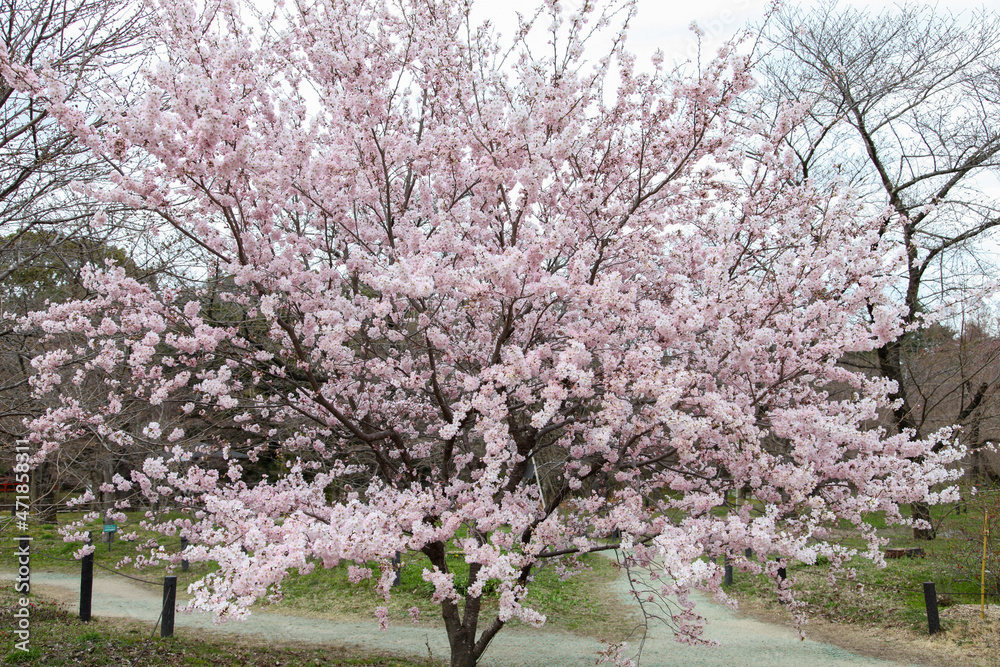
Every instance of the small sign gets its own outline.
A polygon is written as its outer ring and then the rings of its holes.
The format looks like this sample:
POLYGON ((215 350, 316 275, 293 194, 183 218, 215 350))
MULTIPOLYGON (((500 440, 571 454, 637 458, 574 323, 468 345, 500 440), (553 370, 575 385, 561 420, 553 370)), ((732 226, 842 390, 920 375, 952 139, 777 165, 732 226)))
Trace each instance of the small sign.
POLYGON ((117 527, 116 524, 104 524, 103 527, 103 532, 106 533, 113 533, 117 531, 117 527))

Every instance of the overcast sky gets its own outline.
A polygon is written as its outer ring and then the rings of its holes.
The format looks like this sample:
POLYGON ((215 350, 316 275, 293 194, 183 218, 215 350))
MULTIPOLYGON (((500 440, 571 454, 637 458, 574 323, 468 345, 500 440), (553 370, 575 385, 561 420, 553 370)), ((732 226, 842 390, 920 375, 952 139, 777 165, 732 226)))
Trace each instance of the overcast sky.
MULTIPOLYGON (((688 27, 696 21, 704 34, 705 54, 711 57, 718 46, 749 23, 760 23, 771 5, 770 0, 639 0, 638 17, 632 24, 629 37, 629 50, 636 54, 643 68, 657 48, 663 50, 668 62, 692 59, 697 52, 697 39, 688 27)), ((490 19, 507 37, 514 32, 516 10, 528 15, 540 4, 539 0, 494 0, 476 5, 477 13, 490 19)), ((940 10, 957 12, 983 6, 982 2, 967 0, 944 0, 936 3, 914 3, 919 4, 933 4, 940 10)), ((900 3, 887 0, 840 0, 839 4, 871 8, 874 12, 900 3)), ((565 8, 578 6, 582 0, 563 0, 565 8)), ((784 4, 819 4, 807 1, 802 3, 788 2, 784 4)))

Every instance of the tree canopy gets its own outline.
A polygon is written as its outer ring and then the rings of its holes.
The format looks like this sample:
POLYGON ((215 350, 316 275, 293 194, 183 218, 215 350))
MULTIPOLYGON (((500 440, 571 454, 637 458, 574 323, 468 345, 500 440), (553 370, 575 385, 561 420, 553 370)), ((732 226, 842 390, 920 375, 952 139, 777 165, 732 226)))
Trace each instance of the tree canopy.
POLYGON ((802 182, 784 140, 803 118, 794 108, 763 124, 736 108, 752 82, 746 59, 732 45, 693 78, 677 74, 658 60, 638 69, 619 38, 605 57, 588 62, 585 47, 593 30, 624 31, 635 7, 628 3, 566 11, 551 1, 508 42, 471 20, 468 2, 349 0, 289 3, 264 14, 229 2, 162 1, 152 37, 164 60, 147 71, 141 98, 128 105, 106 99, 103 125, 80 125, 75 108, 60 101, 58 79, 0 60, 9 84, 36 96, 100 158, 114 164, 140 153, 138 166, 91 190, 94 197, 148 211, 146 234, 180 233, 211 257, 212 299, 226 306, 207 310, 208 294, 140 283, 114 264, 84 271, 89 298, 54 305, 28 320, 54 347, 34 360, 34 391, 59 403, 31 424, 31 438, 45 458, 86 430, 119 445, 160 445, 167 450, 107 488, 139 489, 148 500, 169 499, 185 516, 158 522, 165 534, 180 530, 192 543, 185 557, 220 565, 191 588, 193 604, 226 618, 242 616, 294 571, 377 560, 383 567, 379 590, 389 597, 395 551, 423 552, 457 666, 474 665, 508 620, 544 623, 527 596, 536 568, 596 550, 622 548, 632 565, 657 570, 662 593, 679 601, 672 619, 681 638, 696 642, 701 627, 687 594, 695 585, 719 590, 721 569, 701 557, 731 555, 737 567, 776 574, 782 558, 841 563, 855 552, 826 539, 840 520, 852 521, 868 536, 876 560, 878 539, 862 518, 873 510, 902 522, 897 503, 932 499, 959 451, 943 444, 947 432, 920 439, 872 426, 890 404, 891 385, 838 364, 846 353, 874 350, 901 334, 901 308, 886 296, 904 258, 883 242, 892 220, 868 215, 850 191, 802 182), (242 436, 212 437, 221 452, 280 455, 284 470, 251 483, 233 456, 223 472, 193 458, 187 446, 213 416, 240 425, 242 436), (158 420, 128 430, 117 417, 127 395, 164 408, 158 420), (457 550, 469 567, 468 585, 459 592, 445 554, 457 550), (79 387, 96 384, 107 401, 81 401, 79 387), (499 596, 497 613, 482 611, 486 585, 499 596), (551 51, 532 50, 527 36, 547 33, 551 51), (78 343, 55 345, 67 333, 78 343))

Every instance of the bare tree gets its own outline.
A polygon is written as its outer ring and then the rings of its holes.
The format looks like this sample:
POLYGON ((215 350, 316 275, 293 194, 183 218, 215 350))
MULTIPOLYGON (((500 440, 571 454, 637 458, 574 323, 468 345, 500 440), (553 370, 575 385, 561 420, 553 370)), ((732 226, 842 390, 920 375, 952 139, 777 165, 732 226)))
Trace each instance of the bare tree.
MULTIPOLYGON (((898 241, 908 259, 905 275, 900 276, 899 298, 905 306, 908 331, 879 350, 871 370, 898 383, 894 427, 921 435, 932 425, 961 423, 974 413, 996 384, 996 376, 962 367, 966 377, 981 377, 975 387, 950 381, 931 392, 931 377, 915 383, 913 329, 929 313, 956 306, 974 287, 985 284, 993 268, 985 261, 984 245, 994 240, 1000 217, 995 195, 1000 162, 1000 16, 985 9, 956 15, 923 5, 902 5, 877 15, 827 2, 817 7, 788 8, 777 15, 767 32, 762 60, 762 95, 772 114, 792 103, 806 109, 808 122, 786 136, 802 179, 849 181, 887 221, 896 216, 904 222, 898 241), (950 400, 928 401, 925 394, 946 394, 950 400)), ((919 503, 912 508, 916 518, 929 518, 928 507, 919 503)), ((934 530, 913 530, 917 539, 931 539, 934 530)))
MULTIPOLYGON (((97 87, 109 84, 109 76, 124 75, 135 68, 141 53, 138 40, 143 26, 140 5, 122 0, 0 0, 0 27, 3 45, 13 61, 33 73, 48 73, 64 82, 66 100, 88 111, 87 96, 97 87)), ((0 83, 0 230, 4 249, 16 242, 19 234, 43 226, 55 232, 49 236, 54 239, 69 237, 86 223, 91 212, 69 186, 73 181, 86 182, 106 172, 105 166, 87 155, 72 135, 57 125, 40 102, 4 83, 0 83)), ((100 123, 99 115, 92 113, 91 122, 100 123)))
POLYGON ((989 475, 984 444, 998 440, 1000 433, 1000 414, 997 409, 1000 398, 1000 344, 994 323, 981 315, 977 317, 960 317, 956 323, 956 331, 941 325, 933 325, 908 338, 902 356, 904 364, 904 383, 913 408, 912 418, 921 430, 929 431, 956 424, 962 427, 962 439, 969 449, 969 480, 979 481, 989 475))

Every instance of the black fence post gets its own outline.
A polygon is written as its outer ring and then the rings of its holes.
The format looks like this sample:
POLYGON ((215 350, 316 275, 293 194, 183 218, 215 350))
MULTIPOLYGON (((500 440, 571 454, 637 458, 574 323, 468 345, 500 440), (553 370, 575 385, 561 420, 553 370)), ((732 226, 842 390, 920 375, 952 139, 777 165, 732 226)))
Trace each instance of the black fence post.
POLYGON ((727 554, 724 561, 724 586, 729 587, 733 585, 733 567, 729 555, 727 554))
POLYGON ((780 581, 784 581, 787 577, 786 566, 780 566, 777 571, 777 574, 780 581))
MULTIPOLYGON (((79 614, 81 621, 87 622, 91 621, 92 607, 93 579, 93 552, 92 552, 83 557, 81 564, 81 576, 80 597, 79 614)), ((87 545, 92 544, 92 534, 88 533, 87 545)))
POLYGON ((160 637, 173 637, 176 598, 177 576, 165 576, 163 587, 163 606, 160 637))
MULTIPOLYGON (((186 558, 182 558, 181 563, 181 571, 185 572, 189 571, 189 563, 186 558)), ((182 555, 188 546, 188 538, 181 536, 181 549, 182 555)))
POLYGON ((746 548, 744 553, 746 558, 749 559, 753 558, 753 549, 748 547, 749 548, 746 548))
POLYGON ((935 586, 934 582, 924 582, 923 586, 926 610, 928 622, 929 632, 932 635, 940 631, 940 624, 935 586))

